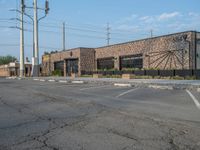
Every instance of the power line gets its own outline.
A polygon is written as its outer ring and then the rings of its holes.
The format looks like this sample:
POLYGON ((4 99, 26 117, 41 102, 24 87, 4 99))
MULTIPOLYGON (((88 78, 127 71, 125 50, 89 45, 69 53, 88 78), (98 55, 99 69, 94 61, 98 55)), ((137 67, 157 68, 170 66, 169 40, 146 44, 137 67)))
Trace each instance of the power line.
MULTIPOLYGON (((19 44, 0 44, 0 47, 18 47, 21 45, 19 44)), ((58 49, 60 48, 52 47, 44 46, 40 46, 40 48, 47 49, 58 49)), ((31 47, 33 46, 29 44, 25 44, 25 47, 31 47)))
MULTIPOLYGON (((101 28, 101 30, 99 29, 93 29, 86 27, 88 28, 81 26, 82 27, 78 27, 73 25, 67 24, 66 29, 68 30, 79 31, 83 32, 98 33, 102 33, 106 32, 104 29, 104 32, 101 28)), ((110 34, 124 36, 131 36, 136 32, 124 30, 113 29, 112 32, 110 30, 110 34)), ((39 26, 46 28, 51 28, 60 29, 61 27, 57 25, 53 24, 55 25, 53 25, 49 23, 41 23, 41 25, 39 26)), ((33 25, 34 24, 28 21, 24 22, 27 24, 29 24, 33 25)), ((145 36, 148 34, 141 34, 140 32, 140 35, 145 35, 145 36)))

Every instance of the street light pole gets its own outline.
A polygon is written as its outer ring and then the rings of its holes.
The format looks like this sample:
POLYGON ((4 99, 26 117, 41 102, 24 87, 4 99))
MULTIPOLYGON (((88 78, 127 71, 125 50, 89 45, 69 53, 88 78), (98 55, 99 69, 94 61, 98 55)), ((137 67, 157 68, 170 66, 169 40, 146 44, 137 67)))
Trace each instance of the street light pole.
POLYGON ((21 19, 20 26, 21 30, 20 31, 20 77, 23 77, 24 75, 24 8, 25 10, 24 0, 21 0, 21 19))

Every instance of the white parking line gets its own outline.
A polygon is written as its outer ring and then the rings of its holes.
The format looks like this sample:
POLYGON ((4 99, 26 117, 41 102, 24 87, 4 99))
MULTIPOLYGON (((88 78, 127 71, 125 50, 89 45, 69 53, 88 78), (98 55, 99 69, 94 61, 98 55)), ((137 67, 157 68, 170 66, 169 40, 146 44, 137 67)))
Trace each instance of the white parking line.
POLYGON ((140 88, 135 88, 130 90, 129 90, 120 94, 121 95, 116 96, 116 98, 122 97, 123 96, 136 90, 140 88))
POLYGON ((47 81, 51 82, 55 82, 55 80, 51 79, 47 81))
POLYGON ((194 102, 197 108, 200 109, 200 103, 199 102, 192 93, 188 90, 185 91, 190 95, 190 96, 194 102))
POLYGON ((125 87, 132 87, 132 85, 130 84, 125 84, 119 83, 115 83, 114 86, 125 87))
POLYGON ((47 81, 43 79, 41 79, 38 81, 45 82, 47 81))
POLYGON ((173 87, 171 86, 167 86, 153 85, 149 85, 149 88, 159 89, 164 90, 173 90, 173 87))
POLYGON ((59 83, 68 83, 68 81, 64 80, 59 80, 59 83))
POLYGON ((107 86, 109 85, 104 86, 106 85, 102 86, 91 87, 79 89, 82 91, 84 90, 95 89, 100 88, 109 87, 111 85, 107 86))
POLYGON ((73 84, 83 84, 85 82, 83 81, 72 81, 73 84))

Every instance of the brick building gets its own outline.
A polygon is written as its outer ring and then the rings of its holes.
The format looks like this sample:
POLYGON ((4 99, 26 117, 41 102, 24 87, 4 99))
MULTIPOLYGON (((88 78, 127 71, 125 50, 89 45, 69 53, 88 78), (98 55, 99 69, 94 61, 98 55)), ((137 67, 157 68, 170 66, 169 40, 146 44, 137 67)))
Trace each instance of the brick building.
MULTIPOLYGON (((19 76, 19 66, 20 66, 18 62, 12 62, 14 63, 10 63, 6 65, 0 65, 0 77, 6 77, 15 76, 19 76)), ((25 75, 26 77, 30 77, 31 76, 31 72, 32 64, 27 62, 25 64, 25 75)))
POLYGON ((127 69, 139 68, 140 69, 144 68, 149 69, 161 69, 165 70, 170 69, 200 69, 200 32, 192 31, 183 32, 167 35, 156 37, 139 40, 97 48, 79 48, 47 54, 42 56, 42 75, 51 75, 53 70, 60 70, 63 76, 68 76, 72 73, 78 73, 80 76, 82 71, 90 71, 116 69, 118 70, 127 69))

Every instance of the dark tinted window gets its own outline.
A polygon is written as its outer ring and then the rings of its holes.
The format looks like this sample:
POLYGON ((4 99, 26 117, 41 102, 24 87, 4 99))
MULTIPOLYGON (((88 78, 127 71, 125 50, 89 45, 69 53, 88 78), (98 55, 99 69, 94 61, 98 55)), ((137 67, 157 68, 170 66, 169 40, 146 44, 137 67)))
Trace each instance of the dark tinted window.
POLYGON ((98 59, 97 62, 97 68, 100 69, 113 69, 114 67, 114 59, 112 58, 105 58, 103 59, 98 59))
POLYGON ((136 54, 138 55, 124 56, 120 58, 121 62, 121 69, 128 68, 139 68, 139 69, 143 68, 143 55, 141 54, 136 54))

